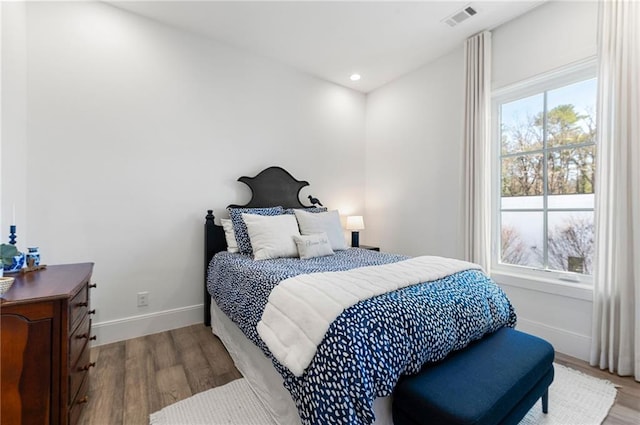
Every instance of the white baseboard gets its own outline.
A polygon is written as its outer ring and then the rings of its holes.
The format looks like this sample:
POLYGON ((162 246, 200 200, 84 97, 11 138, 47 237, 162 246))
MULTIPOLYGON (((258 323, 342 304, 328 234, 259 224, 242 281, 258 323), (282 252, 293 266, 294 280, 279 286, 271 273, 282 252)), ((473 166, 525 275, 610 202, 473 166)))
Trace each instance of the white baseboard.
POLYGON ((518 317, 517 329, 521 331, 535 335, 544 339, 551 343, 556 351, 587 361, 589 362, 591 341, 591 337, 579 334, 520 317, 518 317))
POLYGON ((203 304, 195 305, 130 317, 92 324, 92 333, 98 337, 92 346, 97 346, 169 330, 187 326, 199 323, 203 323, 203 304))

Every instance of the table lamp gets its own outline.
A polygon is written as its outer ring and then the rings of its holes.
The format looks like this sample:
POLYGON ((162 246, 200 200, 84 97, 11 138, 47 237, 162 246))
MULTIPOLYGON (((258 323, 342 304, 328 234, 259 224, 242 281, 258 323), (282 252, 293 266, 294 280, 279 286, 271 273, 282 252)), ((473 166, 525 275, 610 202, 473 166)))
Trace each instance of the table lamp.
POLYGON ((359 247, 359 230, 364 230, 365 228, 363 218, 362 216, 347 216, 346 229, 352 231, 352 235, 351 246, 354 247, 359 247))

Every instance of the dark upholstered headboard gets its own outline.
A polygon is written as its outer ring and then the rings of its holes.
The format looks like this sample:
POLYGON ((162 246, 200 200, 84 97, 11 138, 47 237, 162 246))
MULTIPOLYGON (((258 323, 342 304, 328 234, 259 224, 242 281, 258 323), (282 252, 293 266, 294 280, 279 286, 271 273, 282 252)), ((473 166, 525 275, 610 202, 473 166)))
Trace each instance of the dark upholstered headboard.
MULTIPOLYGON (((302 188, 310 184, 306 181, 300 181, 294 178, 289 172, 278 166, 272 166, 260 172, 254 177, 241 176, 238 180, 248 185, 252 193, 252 197, 246 205, 229 205, 229 207, 239 207, 254 208, 278 206, 285 208, 311 208, 312 205, 303 205, 299 199, 299 193, 302 188)), ((208 209, 205 224, 205 242, 204 283, 204 322, 206 326, 210 326, 211 320, 210 314, 211 298, 207 289, 207 274, 209 263, 216 253, 226 250, 227 246, 222 226, 215 225, 213 211, 208 209)))

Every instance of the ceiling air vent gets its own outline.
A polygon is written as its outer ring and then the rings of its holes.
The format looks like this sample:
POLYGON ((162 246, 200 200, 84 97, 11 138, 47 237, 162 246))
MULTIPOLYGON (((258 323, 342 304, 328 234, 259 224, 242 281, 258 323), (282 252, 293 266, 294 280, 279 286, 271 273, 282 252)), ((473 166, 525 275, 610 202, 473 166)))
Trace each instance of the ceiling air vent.
POLYGON ((450 26, 453 27, 469 18, 477 13, 475 9, 470 6, 468 6, 463 9, 444 19, 443 21, 450 26))

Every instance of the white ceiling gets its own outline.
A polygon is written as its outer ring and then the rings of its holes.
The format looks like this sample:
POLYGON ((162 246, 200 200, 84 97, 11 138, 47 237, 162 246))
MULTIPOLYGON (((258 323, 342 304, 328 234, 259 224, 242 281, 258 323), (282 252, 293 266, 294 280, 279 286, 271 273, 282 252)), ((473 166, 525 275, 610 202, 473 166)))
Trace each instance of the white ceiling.
POLYGON ((425 1, 401 2, 360 1, 354 2, 332 1, 286 1, 282 2, 260 1, 249 2, 241 1, 108 1, 115 6, 185 30, 191 31, 248 51, 277 60, 322 79, 367 93, 439 57, 463 43, 466 38, 483 30, 491 29, 528 11, 545 1, 425 1), (477 14, 453 28, 441 21, 469 5, 477 10, 477 14), (360 81, 352 82, 349 78, 354 72, 363 75, 360 81))

